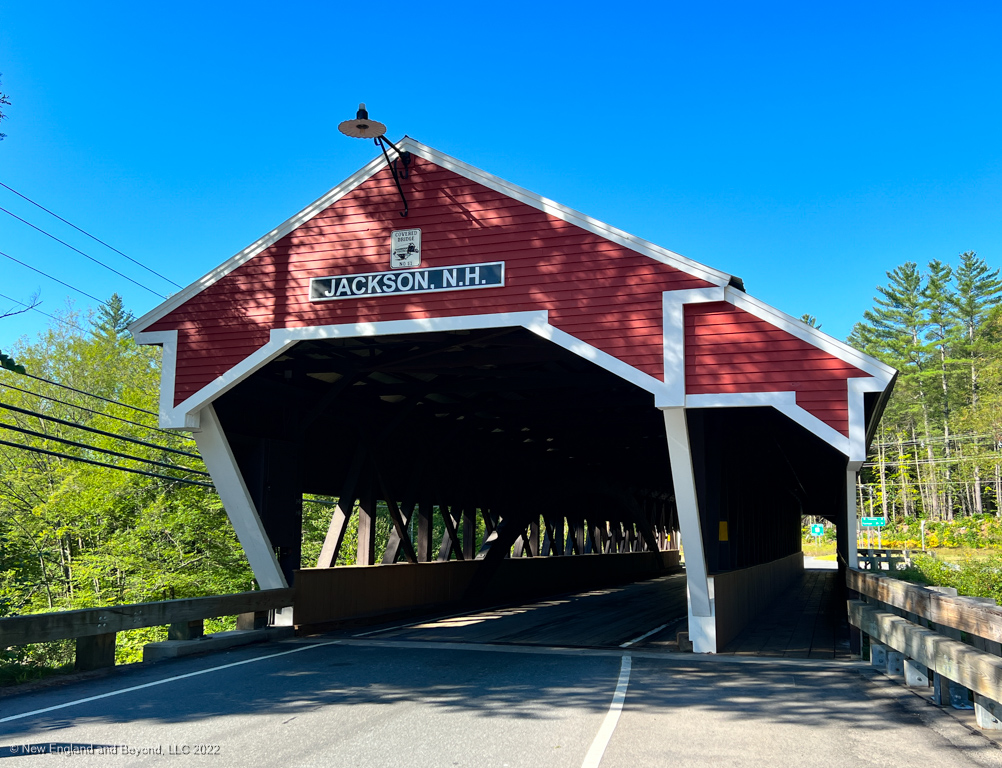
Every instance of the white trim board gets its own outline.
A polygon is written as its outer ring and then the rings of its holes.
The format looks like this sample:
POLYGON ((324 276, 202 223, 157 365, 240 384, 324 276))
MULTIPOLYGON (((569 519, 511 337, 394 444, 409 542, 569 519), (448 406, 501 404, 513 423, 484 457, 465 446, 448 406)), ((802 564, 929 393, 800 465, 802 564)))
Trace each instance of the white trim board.
MULTIPOLYGON (((730 284, 731 276, 632 235, 504 180, 431 148, 405 136, 397 145, 401 149, 491 189, 662 263, 719 286, 730 284)), ((354 190, 386 166, 386 159, 379 155, 354 174, 309 205, 211 271, 130 324, 129 330, 135 335, 170 313, 354 190)))
POLYGON ((896 371, 879 361, 732 287, 663 292, 663 329, 665 397, 655 401, 658 408, 687 406, 693 408, 772 406, 845 455, 851 461, 864 461, 866 451, 865 392, 882 392, 893 380, 896 371), (684 310, 685 305, 718 301, 726 302, 870 375, 866 377, 847 378, 846 400, 849 414, 849 437, 843 435, 797 404, 795 391, 699 394, 687 395, 685 389, 685 343, 684 310))
POLYGON ((796 404, 796 393, 792 391, 775 392, 731 393, 686 395, 685 408, 722 408, 771 406, 843 454, 849 456, 852 444, 850 439, 796 404))
POLYGON ((520 312, 335 325, 272 329, 269 341, 223 374, 176 406, 173 405, 177 358, 176 331, 157 333, 137 333, 139 343, 163 343, 165 347, 160 396, 160 423, 161 427, 199 429, 198 414, 206 406, 302 340, 369 337, 415 333, 512 327, 522 327, 592 363, 653 394, 656 400, 665 396, 665 384, 659 380, 549 324, 547 311, 520 312))

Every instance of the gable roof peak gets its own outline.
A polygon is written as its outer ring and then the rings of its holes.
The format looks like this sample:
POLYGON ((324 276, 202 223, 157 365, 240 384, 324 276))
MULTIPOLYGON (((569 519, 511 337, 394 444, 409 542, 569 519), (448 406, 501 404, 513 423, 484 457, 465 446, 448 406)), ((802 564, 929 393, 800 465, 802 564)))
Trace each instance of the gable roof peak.
MULTIPOLYGON (((719 286, 734 285, 738 278, 695 261, 536 194, 428 146, 405 134, 396 144, 398 148, 473 181, 655 260, 719 286)), ((172 296, 131 324, 128 329, 134 334, 141 332, 275 243, 351 192, 388 165, 382 152, 359 170, 309 205, 214 269, 172 296)))

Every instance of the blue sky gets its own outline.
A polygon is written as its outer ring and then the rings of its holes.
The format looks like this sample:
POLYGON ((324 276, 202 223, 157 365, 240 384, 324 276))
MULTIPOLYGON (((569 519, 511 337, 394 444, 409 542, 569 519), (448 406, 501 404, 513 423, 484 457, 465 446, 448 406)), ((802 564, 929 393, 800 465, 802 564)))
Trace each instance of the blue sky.
MULTIPOLYGON (((811 313, 836 337, 845 338, 893 267, 906 261, 955 260, 960 251, 975 250, 993 266, 1002 266, 1001 5, 994 3, 907 3, 407 4, 276 3, 32 4, 22 1, 0 5, 0 83, 12 102, 0 127, 0 180, 185 286, 312 201, 374 157, 373 144, 341 137, 335 127, 364 101, 393 138, 408 135, 514 183, 745 280, 748 292, 793 315, 811 313)), ((0 213, 0 249, 103 299, 117 290, 138 316, 160 299, 0 213)), ((161 293, 177 290, 0 189, 0 204, 161 293)), ((0 257, 0 293, 21 300, 40 289, 43 311, 55 312, 71 297, 81 309, 93 303, 0 257)), ((0 320, 0 349, 50 322, 36 312, 0 320)))

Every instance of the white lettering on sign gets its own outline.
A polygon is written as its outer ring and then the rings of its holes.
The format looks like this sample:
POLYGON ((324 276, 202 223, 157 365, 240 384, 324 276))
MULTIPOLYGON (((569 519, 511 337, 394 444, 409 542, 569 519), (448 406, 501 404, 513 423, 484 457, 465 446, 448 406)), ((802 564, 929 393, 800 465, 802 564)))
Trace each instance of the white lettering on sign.
POLYGON ((419 267, 421 260, 421 229, 409 229, 391 231, 391 255, 390 266, 395 269, 419 267))
POLYGON ((444 291, 504 287, 504 262, 489 263, 446 267, 415 269, 402 272, 384 272, 355 275, 338 275, 310 279, 310 301, 319 301, 444 291))

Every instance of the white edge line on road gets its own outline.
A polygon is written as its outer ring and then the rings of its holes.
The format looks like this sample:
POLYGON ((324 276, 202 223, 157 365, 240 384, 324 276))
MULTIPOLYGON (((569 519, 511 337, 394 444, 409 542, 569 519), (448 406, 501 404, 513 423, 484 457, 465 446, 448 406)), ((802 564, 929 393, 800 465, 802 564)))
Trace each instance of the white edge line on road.
POLYGON ((667 627, 672 622, 667 622, 639 636, 620 645, 621 648, 626 648, 659 632, 667 627))
POLYGON ((318 647, 340 644, 339 640, 308 644, 289 650, 270 654, 171 677, 147 683, 113 691, 11 716, 0 718, 0 723, 21 719, 98 700, 128 693, 230 668, 291 654, 318 647))
POLYGON ((602 758, 618 723, 624 704, 629 683, 632 663, 630 654, 624 654, 622 658, 620 674, 612 702, 602 724, 585 757, 582 768, 598 768, 602 758))

